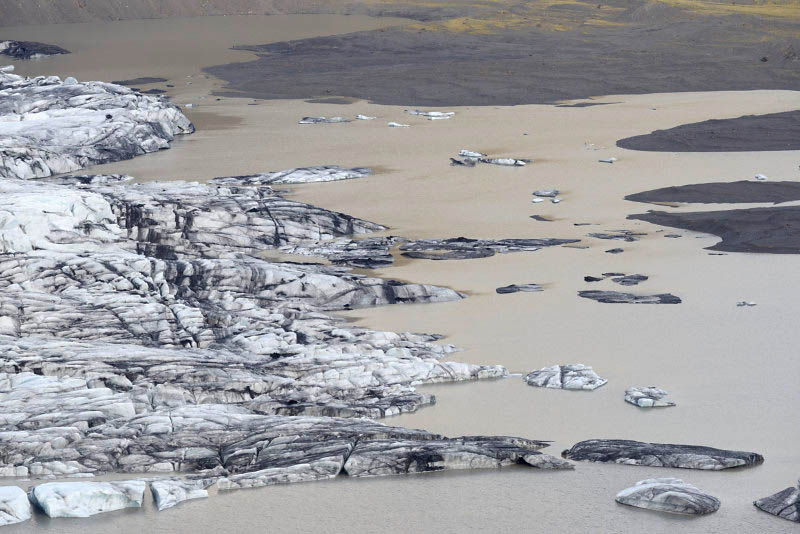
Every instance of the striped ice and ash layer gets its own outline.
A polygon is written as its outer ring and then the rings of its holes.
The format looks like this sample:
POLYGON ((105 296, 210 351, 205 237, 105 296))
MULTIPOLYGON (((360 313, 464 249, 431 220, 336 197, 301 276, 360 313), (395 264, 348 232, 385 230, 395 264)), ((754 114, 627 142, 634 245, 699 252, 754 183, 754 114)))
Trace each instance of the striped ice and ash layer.
POLYGON ((1 179, 0 254, 0 440, 4 451, 0 473, 9 476, 84 476, 104 472, 155 473, 191 473, 224 489, 327 478, 339 475, 367 476, 522 464, 541 468, 570 469, 569 462, 537 452, 548 442, 502 437, 449 438, 427 432, 386 426, 363 418, 407 413, 435 400, 415 391, 414 385, 506 376, 506 368, 444 361, 455 349, 434 335, 385 332, 347 326, 324 312, 378 305, 450 301, 465 297, 452 289, 358 275, 343 267, 266 261, 260 254, 279 247, 324 242, 383 229, 381 225, 286 199, 267 186, 221 185, 175 182, 132 184, 126 176, 82 176, 41 180, 1 179))
POLYGON ((77 82, 73 77, 62 80, 56 76, 22 77, 9 72, 0 71, 0 177, 28 179, 70 172, 93 165, 128 159, 167 148, 176 135, 192 133, 195 128, 178 107, 159 97, 147 96, 122 86, 103 82, 77 82))

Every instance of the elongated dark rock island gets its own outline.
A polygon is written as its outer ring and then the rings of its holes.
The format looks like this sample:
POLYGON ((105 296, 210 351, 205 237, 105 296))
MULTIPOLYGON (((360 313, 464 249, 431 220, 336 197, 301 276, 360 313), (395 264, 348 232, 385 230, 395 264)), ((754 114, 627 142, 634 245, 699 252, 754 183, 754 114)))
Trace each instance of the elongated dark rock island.
POLYGON ((29 41, 7 40, 4 41, 0 40, 0 54, 8 56, 14 59, 26 60, 55 55, 69 54, 69 51, 56 45, 29 41))
POLYGON ((598 302, 615 304, 620 303, 643 304, 678 304, 682 302, 680 298, 672 294, 638 295, 627 293, 612 291, 590 290, 578 291, 579 296, 585 298, 594 300, 598 302))
POLYGON ((472 259, 492 256, 498 253, 504 253, 524 251, 535 251, 545 247, 556 246, 579 242, 577 239, 534 238, 489 240, 473 239, 462 237, 457 238, 420 240, 401 244, 400 249, 406 257, 435 260, 472 259))
POLYGON ((719 470, 737 467, 759 465, 765 460, 759 453, 719 449, 703 446, 651 443, 628 440, 594 439, 580 442, 562 453, 563 457, 571 460, 646 466, 653 467, 665 467, 707 470, 719 470))

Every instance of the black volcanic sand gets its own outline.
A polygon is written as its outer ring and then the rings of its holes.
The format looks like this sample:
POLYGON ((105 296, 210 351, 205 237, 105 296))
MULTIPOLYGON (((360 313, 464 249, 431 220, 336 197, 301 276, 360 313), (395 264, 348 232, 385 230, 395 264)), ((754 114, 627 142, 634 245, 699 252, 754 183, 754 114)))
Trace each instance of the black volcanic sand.
POLYGON ((318 98, 314 99, 306 100, 307 103, 320 103, 325 104, 348 105, 353 104, 356 100, 356 99, 340 97, 331 97, 327 98, 318 98))
POLYGON ((141 77, 133 79, 113 81, 112 83, 119 85, 131 86, 138 85, 145 85, 157 83, 167 82, 168 80, 164 78, 158 77, 141 77))
POLYGON ((629 215, 627 219, 647 221, 654 224, 716 235, 722 238, 721 242, 707 249, 712 250, 734 252, 747 252, 781 254, 800 254, 800 206, 773 207, 704 212, 674 213, 651 211, 645 214, 629 215))
POLYGON ((787 112, 759 115, 751 115, 730 119, 713 120, 683 125, 664 130, 657 130, 649 134, 631 137, 617 141, 616 145, 621 148, 644 151, 690 152, 778 151, 800 149, 800 110, 787 112))
POLYGON ((777 182, 739 181, 735 182, 704 183, 662 188, 629 195, 624 198, 630 201, 649 203, 678 202, 689 203, 778 203, 800 200, 800 182, 785 181, 777 182))
MULTIPOLYGON (((588 98, 594 95, 695 91, 768 89, 797 89, 800 85, 800 64, 794 51, 800 49, 800 39, 773 36, 798 34, 800 21, 760 19, 743 15, 704 16, 635 0, 617 3, 627 8, 614 18, 621 26, 583 26, 567 31, 551 31, 535 26, 486 34, 393 28, 270 44, 236 47, 259 54, 256 60, 211 67, 204 70, 228 83, 221 95, 274 99, 309 99, 331 96, 362 98, 381 104, 417 106, 504 105, 547 103, 588 98)), ((559 6, 559 10, 578 10, 581 17, 600 7, 584 5, 559 6)), ((762 140, 752 138, 748 146, 758 146, 762 140)))
POLYGON ((563 108, 581 108, 597 106, 614 104, 618 102, 578 102, 580 103, 568 104, 562 104, 556 105, 556 107, 563 108))

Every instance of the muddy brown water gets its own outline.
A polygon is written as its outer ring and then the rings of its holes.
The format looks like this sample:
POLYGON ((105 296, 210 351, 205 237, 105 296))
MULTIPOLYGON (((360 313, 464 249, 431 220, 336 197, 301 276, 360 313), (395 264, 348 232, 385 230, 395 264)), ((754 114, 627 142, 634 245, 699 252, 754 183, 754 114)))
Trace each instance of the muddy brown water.
MULTIPOLYGON (((378 172, 368 179, 293 187, 293 198, 387 224, 392 234, 410 237, 580 237, 587 249, 563 247, 463 261, 404 260, 372 274, 454 287, 471 295, 463 301, 432 305, 394 306, 343 313, 347 320, 382 330, 438 332, 463 349, 453 360, 504 365, 517 374, 558 363, 588 363, 610 382, 594 392, 547 391, 528 387, 520 378, 425 387, 439 398, 435 406, 385 421, 451 435, 508 434, 555 441, 549 451, 554 454, 585 438, 623 438, 760 451, 767 461, 754 469, 706 472, 581 463, 574 472, 542 472, 523 468, 297 484, 225 493, 157 513, 149 498, 144 509, 109 513, 89 519, 48 519, 40 515, 5 532, 254 532, 445 532, 462 531, 714 533, 795 531, 796 525, 757 511, 750 502, 794 484, 800 474, 800 429, 793 421, 798 400, 800 286, 795 282, 800 256, 746 254, 710 255, 703 249, 719 239, 681 230, 682 239, 665 239, 662 227, 624 219, 644 206, 622 200, 625 195, 669 185, 747 179, 760 172, 779 180, 798 180, 798 152, 682 154, 625 151, 614 146, 615 140, 681 124, 750 113, 774 113, 796 108, 800 93, 787 91, 614 95, 597 99, 615 104, 572 109, 551 106, 457 107, 454 120, 428 121, 403 113, 403 108, 358 101, 347 106, 294 100, 260 101, 212 97, 220 82, 202 76, 201 67, 251 57, 226 48, 245 34, 251 43, 345 32, 397 22, 353 17, 222 18, 69 25, 12 30, 8 37, 51 41, 76 53, 20 66, 21 73, 49 73, 107 80, 159 75, 170 79, 169 95, 179 104, 196 104, 189 113, 201 129, 161 153, 95 168, 89 172, 128 172, 142 180, 211 178, 315 164, 372 165, 378 172), (643 478, 678 476, 722 499, 721 510, 697 520, 666 516, 616 505, 613 495, 643 478), (613 289, 644 293, 672 292, 684 299, 681 305, 611 305, 576 297, 581 289, 613 289), (447 160, 462 148, 536 160, 522 169, 481 166, 471 169, 450 167, 447 160), (656 385, 670 391, 675 408, 645 411, 622 402, 626 386, 656 385), (647 274, 651 279, 633 289, 606 282, 586 284, 582 277, 611 271, 647 274), (305 115, 357 115, 378 116, 374 122, 300 126, 296 120, 305 115), (648 233, 639 242, 625 243, 587 238, 586 233, 624 228, 648 233), (533 282, 547 285, 545 292, 496 295, 497 286, 533 282), (563 203, 530 204, 532 190, 553 187, 562 190, 563 203), (409 129, 386 128, 387 121, 408 122, 409 129), (756 308, 737 308, 739 299, 757 302, 756 308), (554 219, 545 225, 529 219, 530 214, 554 219), (602 251, 619 246, 625 253, 611 256, 602 251), (620 158, 612 166, 596 160, 611 156, 620 158)), ((719 205, 689 205, 677 211, 719 209, 719 205)))

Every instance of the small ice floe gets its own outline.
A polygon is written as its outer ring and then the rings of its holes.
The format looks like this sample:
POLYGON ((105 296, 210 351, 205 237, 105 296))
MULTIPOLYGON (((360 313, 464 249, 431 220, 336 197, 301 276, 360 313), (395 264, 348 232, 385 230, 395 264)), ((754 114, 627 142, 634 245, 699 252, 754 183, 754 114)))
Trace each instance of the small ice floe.
POLYGON ((502 287, 496 289, 496 294, 507 294, 521 292, 539 292, 543 291, 543 287, 541 285, 533 283, 528 284, 514 284, 502 287))
POLYGON ((74 85, 78 84, 78 80, 74 77, 70 76, 63 80, 63 85, 74 85))
POLYGON ((25 491, 18 487, 14 486, 4 486, 0 488, 0 526, 4 526, 29 520, 31 517, 31 504, 25 491))
POLYGON ((533 195, 540 197, 553 198, 557 197, 560 191, 556 189, 551 189, 549 190, 538 190, 533 192, 533 195))
POLYGON ((572 364, 556 365, 538 370, 533 371, 527 374, 524 379, 531 386, 561 389, 580 390, 593 390, 607 383, 607 379, 602 378, 594 371, 592 367, 583 365, 584 364, 572 364))
POLYGON ((611 163, 612 164, 617 161, 617 158, 615 157, 609 157, 611 158, 600 159, 599 162, 607 163, 611 163))
POLYGON ((647 235, 646 233, 640 232, 635 232, 630 230, 626 230, 608 230, 609 233, 599 232, 595 232, 587 234, 588 237, 607 240, 615 240, 627 242, 634 242, 639 240, 639 236, 647 235))
POLYGON ((407 128, 410 126, 407 124, 403 124, 395 122, 390 122, 387 124, 389 127, 396 128, 407 128))
POLYGON ((463 166, 474 167, 479 159, 475 158, 466 158, 462 160, 456 158, 450 157, 451 166, 463 166))
POLYGON ((89 517, 96 514, 129 508, 141 508, 147 483, 142 480, 129 480, 125 481, 101 482, 53 482, 37 485, 29 493, 29 499, 51 518, 66 517, 89 517))
POLYGON ((376 117, 364 115, 362 114, 358 114, 356 117, 357 120, 363 120, 368 121, 376 119, 376 117))
POLYGON ((208 183, 216 185, 264 186, 282 184, 297 184, 334 181, 363 178, 372 174, 372 170, 368 168, 345 168, 338 166, 313 166, 309 167, 294 168, 276 172, 267 172, 250 175, 214 178, 208 183))
POLYGON ((452 118, 455 114, 455 112, 426 111, 416 110, 404 110, 407 114, 422 116, 426 117, 430 120, 444 120, 452 118))
POLYGON ((194 107, 194 104, 193 103, 189 103, 184 106, 189 109, 190 109, 194 107))
POLYGON ((669 293, 650 295, 635 294, 613 291, 589 290, 578 291, 578 295, 583 298, 591 299, 597 302, 616 304, 621 303, 644 304, 679 304, 683 301, 678 297, 669 293))
POLYGON ((203 498, 207 498, 209 494, 206 488, 212 484, 210 479, 192 481, 170 480, 158 480, 151 482, 150 487, 154 501, 159 511, 174 507, 180 503, 189 500, 203 498))
POLYGON ((788 487, 783 490, 769 496, 756 500, 753 503, 758 509, 784 519, 798 523, 800 523, 800 489, 797 487, 788 487))
POLYGON ((7 65, 5 66, 0 66, 0 73, 10 73, 14 72, 16 66, 12 65, 7 65))
POLYGON ((765 175, 760 173, 755 175, 755 179, 760 181, 764 181, 768 179, 769 178, 765 175))
POLYGON ((541 198, 537 197, 532 199, 532 203, 540 203, 544 202, 544 198, 541 198))
POLYGON ((616 496, 615 501, 622 504, 655 511, 690 516, 704 515, 716 512, 720 507, 720 501, 715 497, 680 479, 674 478, 656 478, 639 481, 633 486, 619 492, 616 496))
POLYGON ((557 204, 561 202, 562 200, 562 199, 558 197, 555 197, 551 199, 551 201, 553 204, 557 204))
POLYGON ((451 158, 451 165, 459 165, 474 166, 477 162, 505 166, 523 166, 533 161, 529 159, 507 158, 488 158, 486 154, 469 150, 463 149, 458 154, 465 159, 461 160, 455 158, 451 158))
POLYGON ((737 307, 752 307, 757 305, 757 303, 748 301, 740 301, 736 303, 737 307))
POLYGON ((486 159, 484 158, 479 160, 483 163, 486 163, 504 166, 524 166, 531 161, 530 160, 510 158, 498 158, 486 159))
POLYGON ((629 403, 642 408, 659 407, 671 407, 676 405, 670 401, 663 400, 668 394, 668 392, 654 386, 648 386, 646 387, 633 387, 629 388, 625 391, 624 400, 629 403))
POLYGON ((332 123, 344 123, 351 122, 351 120, 343 117, 333 117, 329 118, 323 117, 303 117, 299 122, 299 124, 309 124, 332 123))

